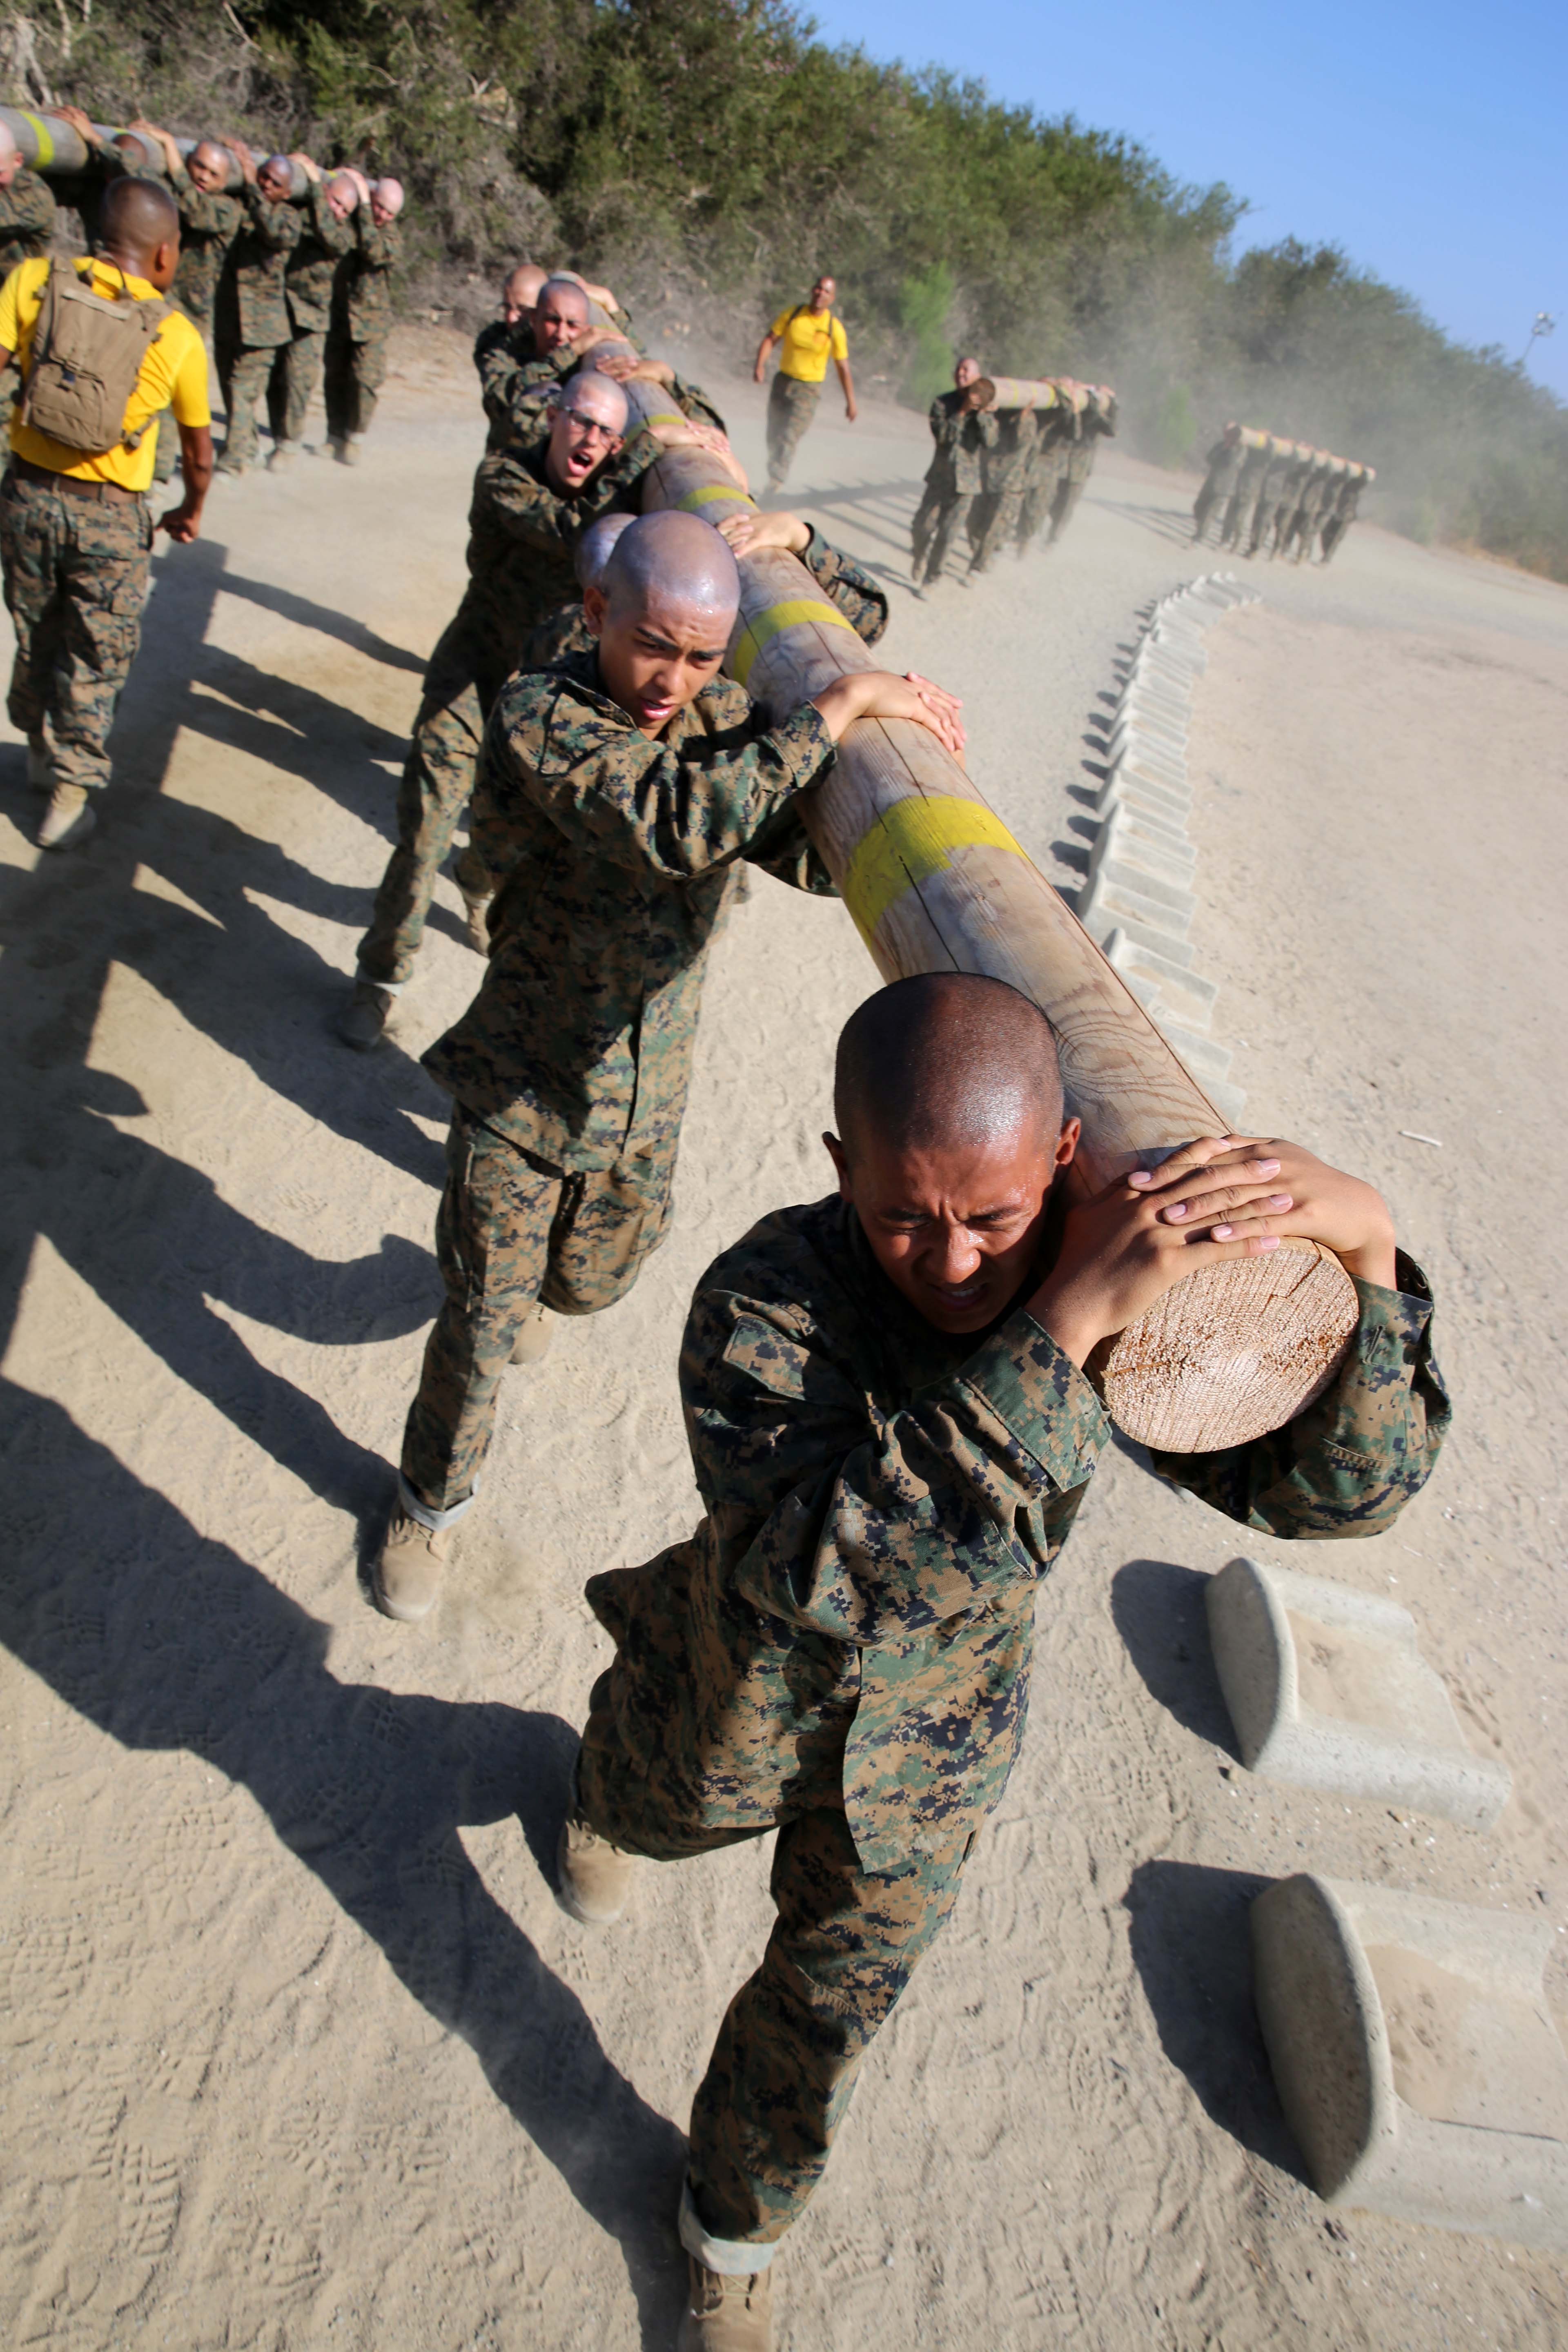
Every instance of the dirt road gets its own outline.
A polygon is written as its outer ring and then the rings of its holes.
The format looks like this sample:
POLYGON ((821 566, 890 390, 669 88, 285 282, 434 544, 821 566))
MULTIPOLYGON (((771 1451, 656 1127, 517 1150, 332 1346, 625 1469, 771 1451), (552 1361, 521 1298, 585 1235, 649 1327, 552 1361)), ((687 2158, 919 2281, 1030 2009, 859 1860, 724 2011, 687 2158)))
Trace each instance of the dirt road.
MULTIPOLYGON (((202 545, 163 559, 100 833, 79 856, 39 859, 19 751, 0 752, 9 1202, 0 1681, 0 2029, 8 2046, 0 2180, 0 2331, 18 2347, 610 2352, 670 2344, 682 2279, 671 2228, 686 2111, 722 2009, 767 1932, 764 1850, 646 1874, 626 1923, 593 1937, 557 1910, 548 1872, 575 1725, 606 1648, 581 1602, 584 1576, 684 1533, 695 1511, 673 1381, 682 1308, 700 1267, 763 1210, 822 1192, 832 1040, 874 978, 844 910, 759 879, 715 958, 671 1240, 628 1300, 510 1379, 485 1490, 438 1616, 407 1630, 367 1608, 355 1559, 377 1523, 436 1287, 430 1246, 445 1103, 415 1060, 477 984, 449 883, 411 998, 408 1049, 358 1060, 328 1034, 378 874, 423 660, 457 600, 479 418, 459 351, 403 356, 361 471, 314 461, 219 488, 202 545)), ((1563 1647, 1562 1036, 1568 592, 1358 529, 1330 573, 1263 570, 1264 605, 1213 630, 1194 744, 1201 954, 1254 1116, 1381 1182, 1434 1284, 1458 1423, 1436 1480, 1391 1536, 1295 1561, 1408 1602, 1479 1745, 1501 1745, 1517 1793, 1492 1836, 1258 1783, 1236 1762, 1203 1632, 1202 1580, 1238 1550, 1279 1554, 1110 1452, 1039 1611, 1040 1662, 1024 1761, 973 1863, 952 1926, 874 2053, 826 2184, 780 2269, 780 2345, 803 2352, 963 2347, 1558 2346, 1568 2332, 1561 2265, 1503 2245, 1325 2211, 1300 2177, 1249 2007, 1245 1903, 1265 1880, 1306 1864, 1568 1920, 1563 1647)), ((889 654, 966 694, 973 772, 1046 870, 1070 887, 1084 863, 1089 728, 1141 604, 1207 564, 1183 545, 1190 488, 1112 456, 1059 550, 917 604, 898 586, 889 654)), ((927 445, 921 421, 885 411, 814 431, 797 466, 803 508, 899 584, 927 445)), ((743 457, 761 459, 762 395, 724 385, 743 457)))

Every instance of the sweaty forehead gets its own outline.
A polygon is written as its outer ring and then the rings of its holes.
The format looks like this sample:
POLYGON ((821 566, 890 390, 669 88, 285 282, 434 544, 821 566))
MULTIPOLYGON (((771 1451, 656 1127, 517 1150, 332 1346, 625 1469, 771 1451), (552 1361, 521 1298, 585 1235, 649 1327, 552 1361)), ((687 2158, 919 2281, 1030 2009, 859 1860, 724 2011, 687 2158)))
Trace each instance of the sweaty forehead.
POLYGON ((735 614, 735 605, 684 591, 679 585, 655 582, 640 591, 634 587, 623 592, 626 601, 623 608, 652 631, 689 650, 720 651, 727 645, 735 614))

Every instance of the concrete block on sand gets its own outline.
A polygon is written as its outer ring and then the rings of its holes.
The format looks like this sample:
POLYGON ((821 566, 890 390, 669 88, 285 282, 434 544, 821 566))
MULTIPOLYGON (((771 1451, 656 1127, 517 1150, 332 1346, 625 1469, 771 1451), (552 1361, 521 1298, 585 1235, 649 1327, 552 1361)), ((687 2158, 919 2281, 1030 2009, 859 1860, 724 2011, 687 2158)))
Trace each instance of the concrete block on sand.
POLYGON ((1262 1777, 1339 1794, 1408 1805, 1479 1830, 1491 1827, 1508 1800, 1512 1779, 1500 1760, 1476 1756, 1466 1745, 1445 1685, 1419 1654, 1414 1618, 1395 1602, 1291 1570, 1242 1559, 1234 1559, 1212 1581, 1205 1594, 1209 1628, 1219 1678, 1247 1768, 1262 1777))
POLYGON ((1135 942, 1120 930, 1111 933, 1104 944, 1108 960, 1135 991, 1147 987, 1156 989, 1169 1013, 1193 1030, 1203 1031, 1208 1026, 1218 992, 1217 984, 1135 942))
POLYGON ((1233 1056, 1231 1051, 1173 1019, 1168 1011, 1163 1010, 1157 1021, 1162 1033, 1199 1083, 1206 1088, 1211 1082, 1223 1082, 1228 1075, 1233 1056))
POLYGON ((1278 1883, 1255 1901, 1250 1915, 1256 2005, 1281 2102, 1318 2191, 1331 2204, 1558 2251, 1568 2249, 1568 2057, 1546 2003, 1542 1975, 1554 1933, 1547 1922, 1304 1874, 1278 1883))
POLYGON ((1247 1131, 1244 1123, 1247 1097, 1245 1091, 1210 1077, 1203 1079, 1203 1090, 1226 1124, 1226 1132, 1241 1134, 1247 1131))
POLYGON ((1189 922, 1197 903, 1189 887, 1193 877, 1190 870, 1173 865, 1151 851, 1140 847, 1135 853, 1119 845, 1113 832, 1107 843, 1107 830, 1102 832, 1090 855, 1090 879, 1104 878, 1110 886, 1129 889, 1177 911, 1189 922))
POLYGON ((1156 924, 1147 924, 1131 916, 1120 916, 1095 902, 1092 884, 1080 893, 1079 919, 1101 946, 1119 936, 1137 946, 1152 950, 1163 961, 1178 969, 1191 964, 1195 951, 1188 941, 1156 924))
POLYGON ((1111 880, 1104 867, 1091 877, 1079 901, 1079 919, 1098 940, 1119 924, 1142 944, 1151 944, 1177 961, 1173 945, 1183 944, 1190 928, 1193 901, 1188 898, 1185 909, 1111 880))
POLYGON ((1137 861, 1145 851, 1154 854, 1157 861, 1155 870, 1184 873, 1190 880, 1198 855, 1180 827, 1142 816, 1121 803, 1108 814, 1095 845, 1096 856, 1091 863, 1108 854, 1124 855, 1137 861))

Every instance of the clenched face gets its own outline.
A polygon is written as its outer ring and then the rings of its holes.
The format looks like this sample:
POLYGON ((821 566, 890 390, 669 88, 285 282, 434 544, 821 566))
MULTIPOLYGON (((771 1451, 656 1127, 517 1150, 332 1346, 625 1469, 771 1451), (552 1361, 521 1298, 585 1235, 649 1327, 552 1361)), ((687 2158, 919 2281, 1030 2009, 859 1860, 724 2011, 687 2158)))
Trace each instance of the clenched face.
POLYGON ((574 498, 584 489, 599 467, 622 446, 626 417, 625 396, 609 378, 588 373, 574 379, 555 414, 550 434, 545 464, 546 477, 558 491, 574 498))
POLYGON ((219 192, 226 183, 228 173, 227 159, 216 147, 208 142, 202 142, 192 151, 186 161, 186 172, 194 185, 204 194, 219 192))
POLYGON ((533 314, 533 338, 537 352, 542 358, 571 342, 590 323, 587 296, 576 287, 554 284, 544 289, 533 314))

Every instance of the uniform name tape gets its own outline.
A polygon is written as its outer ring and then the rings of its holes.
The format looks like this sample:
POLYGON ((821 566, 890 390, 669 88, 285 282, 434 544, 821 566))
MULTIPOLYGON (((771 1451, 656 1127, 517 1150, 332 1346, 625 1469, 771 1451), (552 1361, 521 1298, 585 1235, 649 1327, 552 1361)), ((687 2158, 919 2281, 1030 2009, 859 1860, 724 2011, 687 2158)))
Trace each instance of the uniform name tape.
POLYGON ((841 896, 868 944, 887 909, 910 887, 950 867, 952 849, 984 845, 1022 856, 1026 854, 1001 820, 982 803, 955 796, 911 797, 896 802, 884 810, 853 852, 842 878, 841 896))
POLYGON ((732 485, 710 484, 701 486, 688 493, 677 502, 679 510, 691 512, 709 503, 719 500, 728 500, 754 507, 756 501, 750 495, 732 485))
POLYGON ((853 631, 852 625, 830 604, 816 599, 799 599, 782 602, 753 616, 744 626, 729 664, 732 675, 744 688, 755 659, 766 645, 782 631, 802 625, 830 625, 853 631))

